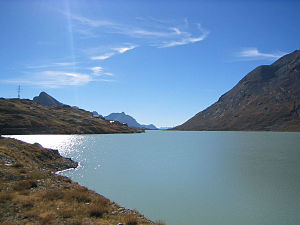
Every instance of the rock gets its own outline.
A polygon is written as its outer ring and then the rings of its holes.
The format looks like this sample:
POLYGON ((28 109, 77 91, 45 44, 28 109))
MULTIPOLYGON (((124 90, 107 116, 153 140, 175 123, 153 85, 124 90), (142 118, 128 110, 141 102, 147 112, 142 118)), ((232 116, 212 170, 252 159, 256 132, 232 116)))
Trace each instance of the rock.
POLYGON ((41 104, 47 106, 60 106, 64 105, 51 96, 44 92, 42 92, 39 94, 40 95, 35 97, 34 96, 33 101, 41 104))

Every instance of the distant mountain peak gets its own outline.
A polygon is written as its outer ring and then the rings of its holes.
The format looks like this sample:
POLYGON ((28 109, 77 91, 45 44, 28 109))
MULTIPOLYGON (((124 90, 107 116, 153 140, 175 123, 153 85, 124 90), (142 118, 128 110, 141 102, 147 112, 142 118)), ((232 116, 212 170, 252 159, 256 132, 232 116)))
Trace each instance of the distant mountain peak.
POLYGON ((58 106, 65 105, 63 104, 45 92, 41 92, 39 95, 39 96, 34 97, 33 100, 33 101, 41 104, 47 106, 58 106))
POLYGON ((124 112, 120 112, 122 113, 112 113, 107 116, 103 117, 107 120, 111 120, 118 121, 121 123, 125 123, 130 127, 142 128, 151 129, 157 129, 153 124, 147 125, 143 125, 138 123, 132 116, 128 115, 124 112))

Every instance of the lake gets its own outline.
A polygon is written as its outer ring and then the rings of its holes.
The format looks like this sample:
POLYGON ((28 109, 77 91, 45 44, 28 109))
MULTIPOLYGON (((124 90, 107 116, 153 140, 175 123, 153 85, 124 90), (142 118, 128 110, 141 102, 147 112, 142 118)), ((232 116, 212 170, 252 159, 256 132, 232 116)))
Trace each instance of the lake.
POLYGON ((299 224, 300 218, 300 133, 276 132, 194 132, 172 131, 147 131, 146 133, 136 134, 75 135, 27 135, 9 136, 31 143, 39 142, 43 147, 58 149, 63 156, 69 157, 81 163, 77 170, 69 170, 61 173, 86 186, 127 208, 136 209, 153 221, 162 220, 171 225, 290 225, 299 224))

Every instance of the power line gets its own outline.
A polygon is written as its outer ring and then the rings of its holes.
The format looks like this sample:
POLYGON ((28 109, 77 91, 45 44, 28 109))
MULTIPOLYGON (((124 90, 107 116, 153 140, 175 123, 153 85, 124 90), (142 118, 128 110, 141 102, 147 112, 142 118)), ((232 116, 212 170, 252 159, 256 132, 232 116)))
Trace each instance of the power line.
POLYGON ((17 90, 18 92, 18 98, 20 99, 21 86, 19 85, 17 90))

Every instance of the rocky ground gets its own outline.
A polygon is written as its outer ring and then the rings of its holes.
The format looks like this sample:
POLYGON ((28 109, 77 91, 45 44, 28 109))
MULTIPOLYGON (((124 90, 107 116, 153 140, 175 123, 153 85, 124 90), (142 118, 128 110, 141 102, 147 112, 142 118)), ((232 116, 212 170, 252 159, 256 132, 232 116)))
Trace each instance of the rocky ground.
POLYGON ((38 144, 28 144, 14 139, 4 138, 0 138, 0 224, 6 225, 15 224, 68 224, 72 225, 89 224, 114 225, 121 224, 128 225, 165 224, 161 222, 154 223, 146 218, 137 211, 126 209, 113 202, 99 194, 82 186, 66 177, 55 174, 55 172, 69 168, 76 168, 78 164, 70 159, 61 157, 57 151, 43 148, 38 144))

